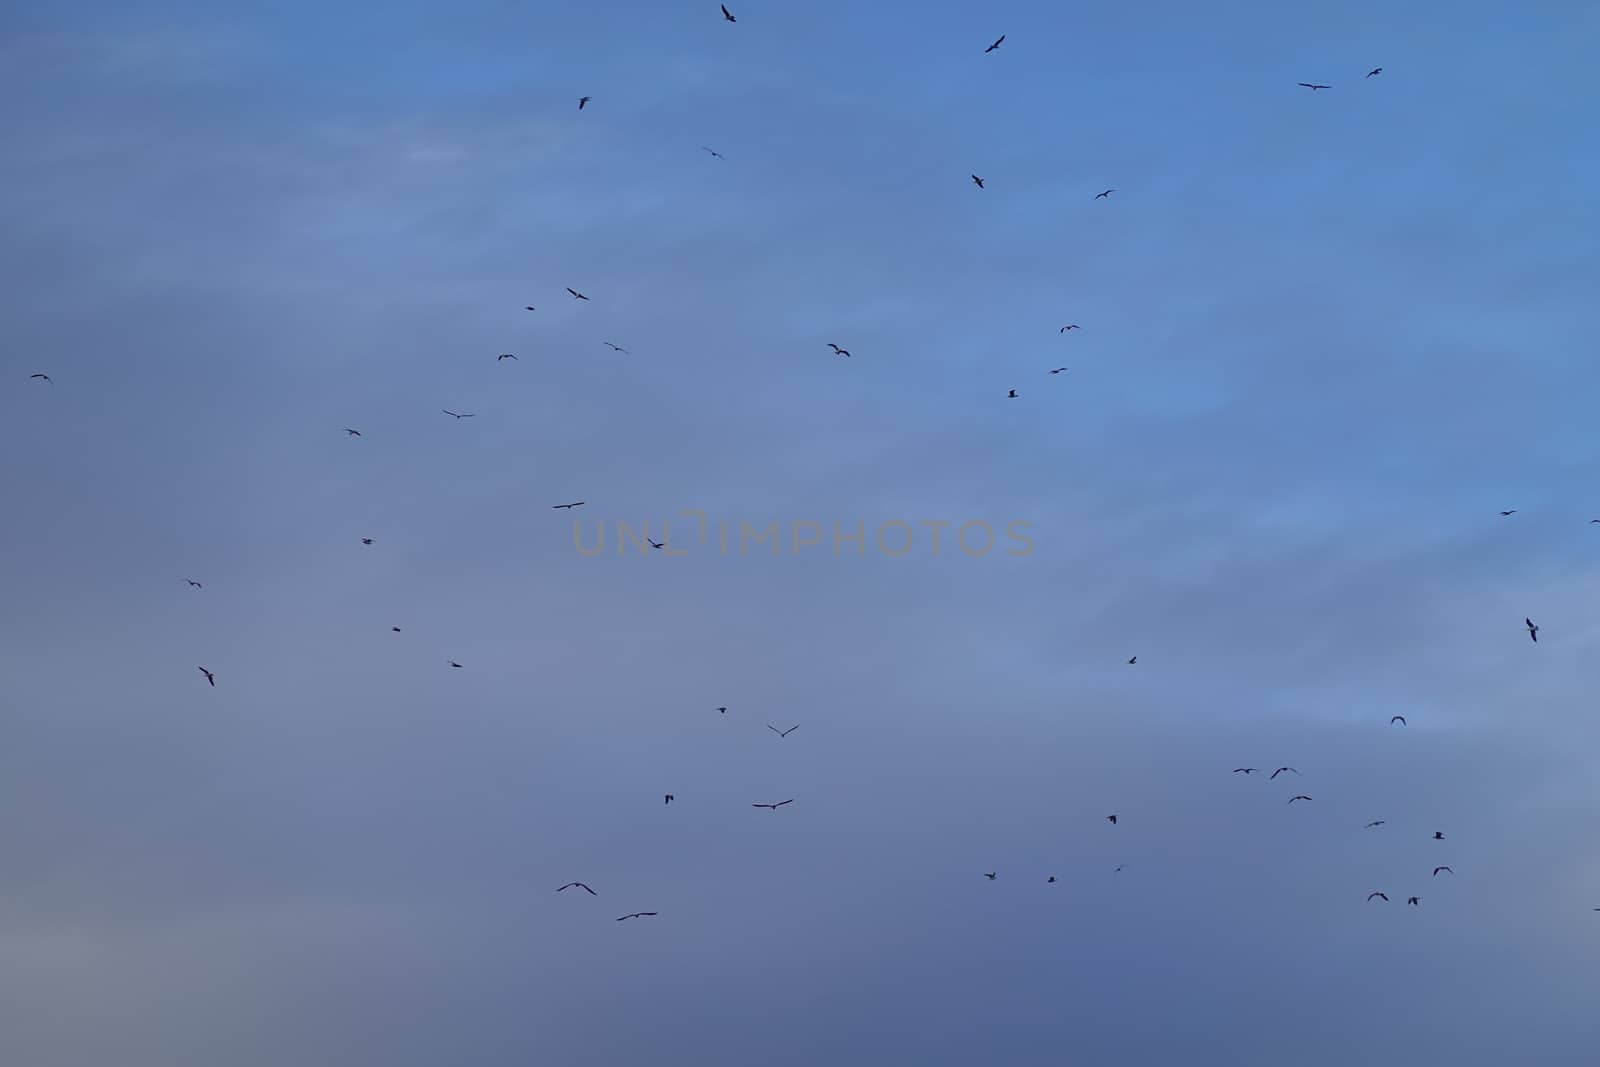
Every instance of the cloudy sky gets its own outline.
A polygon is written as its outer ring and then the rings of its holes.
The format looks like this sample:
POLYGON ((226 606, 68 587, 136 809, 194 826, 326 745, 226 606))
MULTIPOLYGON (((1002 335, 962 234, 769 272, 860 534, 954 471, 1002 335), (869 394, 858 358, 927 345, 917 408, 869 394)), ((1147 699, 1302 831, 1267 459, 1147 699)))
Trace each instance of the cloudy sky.
POLYGON ((0 379, 0 1054, 24 1067, 872 1066, 1591 1064, 1600 1035, 1600 717, 1600 524, 1594 328, 1600 155, 1591 84, 1600 13, 1582 3, 1083 5, 736 0, 734 25, 705 2, 204 5, 91 3, 0 15, 0 273, 7 311, 0 379), (616 553, 617 523, 663 535, 674 550, 616 553), (988 555, 963 555, 951 539, 969 521, 1000 531, 988 555), (777 522, 782 545, 739 551, 739 529, 777 522), (908 522, 911 550, 886 556, 874 532, 908 522), (792 549, 794 523, 817 523, 822 545, 792 549), (1010 522, 1026 523, 1032 551, 1008 556, 1010 522))

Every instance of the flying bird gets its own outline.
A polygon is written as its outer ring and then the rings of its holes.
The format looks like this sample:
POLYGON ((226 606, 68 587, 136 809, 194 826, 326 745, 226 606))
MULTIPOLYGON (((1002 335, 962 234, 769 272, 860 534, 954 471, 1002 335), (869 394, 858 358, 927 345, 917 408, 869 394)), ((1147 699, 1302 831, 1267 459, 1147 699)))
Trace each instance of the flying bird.
POLYGON ((984 181, 985 180, 974 174, 970 176, 972 181, 981 189, 984 188, 984 181))
POLYGON ((591 97, 587 96, 583 96, 579 98, 578 109, 582 110, 586 104, 590 101, 591 97))
POLYGON ((1055 375, 1066 371, 1070 368, 1065 367, 1061 367, 1048 371, 1048 374, 1055 375))
POLYGON ((983 875, 990 880, 995 880, 997 876, 996 872, 987 872, 983 875))
POLYGON ((196 668, 204 675, 211 687, 215 687, 214 673, 203 667, 196 668))
POLYGON ((1387 820, 1379 820, 1367 823, 1364 828, 1371 828, 1380 826, 1385 824, 1387 820))
POLYGON ((652 911, 653 912, 645 912, 633 913, 619 917, 616 921, 623 921, 627 919, 642 917, 648 917, 657 915, 657 913, 652 911))
POLYGON ((1114 876, 1119 873, 1125 866, 1125 864, 1120 864, 1115 867, 1113 872, 1114 876))
POLYGON ((1117 823, 1118 818, 1115 814, 1106 816, 1107 821, 1114 825, 1118 824, 1117 823))
POLYGON ((575 887, 583 889, 591 895, 597 895, 587 884, 579 882, 571 882, 559 888, 555 891, 559 892, 575 887))
POLYGON ((553 506, 553 509, 570 509, 582 505, 585 501, 580 501, 571 503, 553 506))
POLYGON ((612 343, 608 341, 602 342, 614 351, 624 354, 629 354, 628 350, 612 343))
POLYGON ((1018 395, 1015 389, 1008 390, 1007 398, 1018 398, 1018 395))
POLYGON ((1233 773, 1243 773, 1247 775, 1257 771, 1257 768, 1249 767, 1235 768, 1233 773))
POLYGON ((1375 898, 1380 898, 1387 903, 1389 899, 1385 893, 1376 891, 1368 895, 1367 901, 1369 902, 1375 898))
POLYGON ((1509 510, 1503 510, 1498 513, 1503 517, 1507 517, 1517 513, 1517 509, 1511 509, 1509 510))
POLYGON ((1540 627, 1532 623, 1530 618, 1525 617, 1525 624, 1528 630, 1530 637, 1533 642, 1537 643, 1537 633, 1540 627))
POLYGON ((363 436, 361 432, 357 430, 349 428, 344 428, 344 432, 351 436, 359 437, 363 436))
POLYGON ((1006 35, 1003 34, 984 50, 985 54, 992 52, 998 49, 1003 41, 1006 39, 1006 35))
POLYGON ((1331 87, 1327 85, 1308 83, 1296 83, 1301 86, 1305 87, 1314 91, 1320 89, 1325 89, 1331 87))
POLYGON ((533 306, 525 306, 526 311, 534 311, 537 309, 533 306))
POLYGON ((570 287, 566 287, 566 289, 576 300, 590 300, 587 296, 580 293, 570 287))
POLYGON ((842 348, 834 343, 828 343, 828 347, 832 349, 836 355, 847 357, 850 357, 851 353, 847 350, 842 348))
POLYGON ((1591 519, 1589 524, 1600 524, 1600 519, 1591 519))
POLYGON ((1369 71, 1365 77, 1369 78, 1373 76, 1379 75, 1383 72, 1383 68, 1379 67, 1369 71))
POLYGON ((665 547, 664 542, 660 543, 655 542, 647 537, 647 541, 653 549, 662 549, 665 547))
POLYGON ((725 20, 731 23, 735 23, 737 21, 734 15, 731 14, 725 5, 719 5, 721 8, 721 12, 725 20))
POLYGON ((449 666, 452 668, 460 669, 464 666, 458 662, 454 661, 449 661, 449 666))
POLYGON ((1108 189, 1094 196, 1094 199, 1106 198, 1117 190, 1112 189, 1108 189))
POLYGON ((459 419, 467 417, 475 417, 474 413, 467 413, 461 414, 455 413, 446 409, 440 409, 445 413, 459 419))
POLYGON ((1436 831, 1433 836, 1433 840, 1444 840, 1444 835, 1440 832, 1436 831))
POLYGON ((1068 324, 1063 326, 1059 329, 1058 333, 1064 333, 1072 330, 1082 328, 1076 324, 1068 324))
POLYGON ((1057 881, 1056 877, 1052 875, 1047 878, 1047 883, 1054 883, 1057 881))
POLYGON ((707 151, 712 157, 720 159, 724 159, 723 155, 708 147, 702 146, 703 150, 707 151))
POLYGON ((775 811, 778 808, 793 802, 794 797, 782 802, 772 803, 756 803, 752 804, 753 807, 762 808, 767 808, 775 811))
POLYGON ((1300 772, 1293 768, 1285 766, 1277 769, 1269 776, 1269 780, 1274 779, 1281 773, 1288 771, 1294 773, 1298 776, 1300 772))
POLYGON ((48 374, 41 373, 30 374, 30 379, 41 379, 53 385, 53 381, 48 374))
POLYGON ((370 546, 374 543, 373 539, 369 538, 362 538, 361 540, 362 544, 370 546))
POLYGON ((769 724, 767 724, 768 728, 779 734, 780 737, 786 737, 790 733, 797 729, 799 724, 797 724, 787 730, 783 730, 781 731, 769 724))
POLYGON ((397 633, 402 632, 401 628, 397 627, 391 627, 391 631, 397 633))
POLYGON ((185 579, 187 584, 195 588, 203 588, 203 586, 198 582, 191 579, 185 579))
POLYGON ((509 353, 497 355, 497 361, 503 361, 507 359, 518 360, 516 355, 509 353))
POLYGON ((1311 801, 1313 798, 1307 795, 1295 795, 1286 803, 1290 804, 1299 800, 1304 800, 1311 801))
POLYGON ((728 709, 724 706, 716 709, 721 713, 725 714, 728 709))
POLYGON ((1415 896, 1410 896, 1407 901, 1408 905, 1418 906, 1420 902, 1419 897, 1415 896))
POLYGON ((1132 657, 1126 662, 1130 665, 1136 664, 1137 656, 1132 657))
POLYGON ((1438 866, 1433 869, 1432 876, 1436 877, 1438 873, 1442 871, 1450 873, 1453 875, 1453 869, 1448 866, 1438 866))
POLYGON ((1397 722, 1402 725, 1407 725, 1406 720, 1403 716, 1398 715, 1391 717, 1391 726, 1397 722))
POLYGON ((671 794, 664 794, 664 805, 670 804, 675 798, 675 795, 671 794))

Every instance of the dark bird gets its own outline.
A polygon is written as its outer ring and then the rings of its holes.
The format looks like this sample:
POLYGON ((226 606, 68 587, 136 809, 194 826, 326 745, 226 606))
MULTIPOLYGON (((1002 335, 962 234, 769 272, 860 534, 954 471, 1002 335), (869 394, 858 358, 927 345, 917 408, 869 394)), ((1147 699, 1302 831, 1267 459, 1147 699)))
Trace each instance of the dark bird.
POLYGON ((769 724, 767 724, 769 729, 779 734, 780 737, 786 737, 790 733, 797 729, 799 724, 797 724, 787 730, 783 730, 781 731, 769 724))
POLYGON ((576 300, 590 300, 587 296, 580 293, 570 287, 566 287, 566 289, 576 300))
POLYGON ((614 351, 624 354, 629 354, 628 350, 612 343, 608 341, 602 342, 614 351))
POLYGON ((40 379, 45 381, 49 384, 53 384, 53 380, 46 374, 40 373, 30 374, 30 379, 40 379))
POLYGON ((675 798, 675 795, 671 794, 664 794, 664 805, 670 804, 675 798))
POLYGON ((1407 725, 1406 720, 1403 716, 1398 715, 1391 717, 1391 726, 1397 722, 1402 725, 1407 725))
POLYGON ((573 882, 559 887, 556 891, 560 892, 566 889, 575 887, 583 889, 591 895, 597 895, 587 884, 578 882, 573 882))
POLYGON ((1525 617, 1525 624, 1528 630, 1530 637, 1533 642, 1537 643, 1537 634, 1540 627, 1532 623, 1530 618, 1525 617))
POLYGON ((1049 876, 1047 879, 1047 883, 1055 883, 1057 880, 1055 876, 1049 876))
POLYGON ((1600 524, 1600 519, 1591 519, 1589 524, 1600 524))
POLYGON ((344 432, 351 436, 360 437, 362 436, 361 432, 357 430, 349 428, 344 428, 344 432))
POLYGON ((1307 795, 1295 795, 1286 803, 1290 804, 1299 800, 1304 800, 1311 801, 1313 798, 1307 795))
POLYGON ((397 627, 391 627, 391 631, 397 633, 402 632, 401 628, 397 627))
POLYGON ((1369 71, 1365 77, 1369 78, 1373 76, 1379 75, 1383 72, 1383 68, 1379 67, 1369 71))
POLYGON ((198 582, 191 579, 185 579, 188 585, 195 588, 203 588, 203 586, 198 582))
POLYGON ((1063 326, 1059 329, 1058 333, 1062 333, 1081 328, 1078 324, 1068 324, 1063 326))
POLYGON ((1380 898, 1387 903, 1389 899, 1385 893, 1381 892, 1375 891, 1366 898, 1368 902, 1375 898, 1380 898))
POLYGON ((1119 873, 1125 866, 1125 864, 1120 864, 1115 867, 1113 872, 1114 876, 1119 873))
POLYGON ((653 549, 664 549, 664 542, 660 543, 655 542, 647 537, 647 541, 653 549))
POLYGON ((1387 820, 1379 820, 1367 823, 1364 828, 1371 828, 1380 826, 1385 824, 1387 820))
POLYGON ((1015 389, 1008 390, 1007 398, 1019 398, 1017 393, 1015 389))
POLYGON ((518 360, 518 356, 508 353, 497 355, 497 361, 503 361, 507 359, 518 360))
POLYGON ((1006 39, 1004 34, 984 50, 985 54, 992 52, 998 49, 1003 41, 1006 39))
POLYGON ((987 872, 983 875, 990 880, 995 880, 997 876, 997 872, 987 872))
POLYGON ((467 417, 475 417, 473 413, 467 413, 461 414, 455 413, 446 409, 440 409, 445 413, 459 419, 467 417))
POLYGON ((1436 831, 1433 836, 1433 840, 1444 840, 1444 835, 1440 832, 1436 831))
POLYGON ((733 23, 737 21, 734 15, 731 14, 725 5, 719 5, 723 16, 726 21, 733 23))
POLYGON ((728 709, 724 706, 716 709, 721 713, 725 714, 728 709))
POLYGON ((536 308, 533 306, 525 306, 525 310, 530 311, 536 311, 536 308))
POLYGON ((373 539, 369 538, 362 538, 361 541, 362 544, 370 546, 374 543, 373 539))
POLYGON ((1137 656, 1132 657, 1126 662, 1130 665, 1136 664, 1137 656))
POLYGON ((775 811, 778 808, 793 802, 794 797, 782 802, 772 803, 756 803, 752 804, 753 807, 762 808, 767 808, 775 811))
POLYGON ((452 668, 460 669, 464 666, 458 662, 453 661, 449 661, 449 666, 452 668))
POLYGON ((587 96, 583 96, 579 98, 578 109, 582 110, 586 104, 590 101, 591 97, 587 96))
POLYGON ((1509 510, 1503 510, 1498 513, 1503 517, 1507 517, 1517 513, 1517 509, 1511 509, 1509 510))
POLYGON ((1432 876, 1436 877, 1439 872, 1444 871, 1453 874, 1452 868, 1448 866, 1438 866, 1433 869, 1432 876))
POLYGON ((1331 87, 1327 85, 1308 83, 1296 83, 1301 86, 1305 87, 1314 91, 1320 89, 1325 89, 1331 87))
POLYGON ((657 913, 652 911, 653 912, 645 912, 633 913, 619 917, 616 921, 623 921, 627 919, 642 917, 648 917, 657 915, 657 913))
POLYGON ((834 343, 828 343, 828 347, 832 349, 836 355, 847 357, 850 357, 851 353, 847 350, 842 348, 834 343))
POLYGON ((1417 906, 1420 902, 1419 897, 1415 896, 1410 896, 1407 901, 1408 905, 1417 906))
POLYGON ((211 687, 215 687, 214 676, 212 672, 203 667, 196 668, 204 675, 211 687))
POLYGON ((1243 773, 1247 775, 1257 771, 1257 768, 1249 767, 1235 768, 1233 773, 1243 773))
POLYGON ((1298 776, 1299 772, 1294 768, 1285 766, 1277 769, 1269 776, 1269 780, 1274 779, 1281 773, 1288 771, 1294 773, 1298 776))
POLYGON ((553 506, 553 509, 571 509, 581 505, 586 502, 580 501, 571 503, 553 506))
POLYGON ((1117 190, 1112 189, 1108 189, 1094 196, 1094 199, 1106 198, 1117 190))
POLYGON ((1118 818, 1115 814, 1106 816, 1107 821, 1114 825, 1118 824, 1117 823, 1118 818))
POLYGON ((1048 374, 1055 375, 1066 371, 1070 368, 1065 367, 1061 367, 1048 371, 1048 374))
POLYGON ((703 150, 707 151, 712 157, 719 159, 724 159, 723 155, 708 147, 702 146, 703 150))
POLYGON ((984 188, 984 181, 985 180, 974 174, 970 176, 972 181, 981 189, 984 188))

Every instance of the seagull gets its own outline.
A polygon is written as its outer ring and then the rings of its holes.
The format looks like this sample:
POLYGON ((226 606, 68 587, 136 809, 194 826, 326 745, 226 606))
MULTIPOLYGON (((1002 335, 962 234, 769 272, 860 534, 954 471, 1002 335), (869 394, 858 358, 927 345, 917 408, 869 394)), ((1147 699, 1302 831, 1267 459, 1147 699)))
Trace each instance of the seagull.
POLYGON ((1005 39, 1006 35, 1002 34, 1001 37, 996 40, 984 50, 985 54, 995 51, 1005 39))
POLYGON ((624 354, 629 354, 629 351, 608 341, 602 342, 614 351, 624 354))
POLYGON ((1299 773, 1295 768, 1285 766, 1277 769, 1269 776, 1269 780, 1274 779, 1281 773, 1285 771, 1289 771, 1296 774, 1298 777, 1299 773))
POLYGON ((1444 871, 1453 874, 1453 869, 1448 866, 1438 866, 1433 869, 1432 876, 1436 877, 1439 872, 1444 871))
POLYGON ((1243 773, 1247 775, 1258 770, 1257 768, 1249 767, 1235 768, 1233 773, 1243 773))
POLYGON ((1537 633, 1540 627, 1532 623, 1530 618, 1525 617, 1525 624, 1533 642, 1537 643, 1537 633))
POLYGON ((1511 509, 1509 510, 1503 510, 1498 513, 1503 517, 1507 517, 1517 513, 1517 509, 1511 509))
POLYGON ((792 803, 794 798, 781 802, 773 803, 769 804, 765 803, 756 803, 752 804, 753 807, 762 808, 767 808, 775 811, 779 807, 792 803))
POLYGON ((987 872, 983 875, 991 881, 996 879, 997 875, 995 872, 987 872))
POLYGON ((846 357, 850 357, 850 352, 834 343, 828 343, 828 347, 832 349, 836 355, 840 355, 846 357))
POLYGON ((1433 840, 1444 840, 1444 835, 1440 832, 1436 831, 1433 836, 1433 840))
POLYGON ((350 428, 343 428, 347 435, 358 437, 364 436, 360 431, 350 428))
POLYGON ((582 505, 585 501, 580 501, 571 503, 553 506, 553 509, 570 509, 582 505))
POLYGON ((1369 78, 1373 76, 1379 75, 1383 72, 1383 68, 1379 67, 1369 71, 1365 77, 1369 78))
POLYGON ((1114 825, 1118 824, 1117 823, 1117 817, 1115 814, 1106 816, 1107 821, 1114 825))
POLYGON ((1007 398, 1018 398, 1018 395, 1015 389, 1008 390, 1007 398))
POLYGON ((731 23, 735 23, 737 21, 734 15, 731 14, 725 5, 719 5, 723 16, 725 20, 731 23))
POLYGON ((723 155, 708 147, 702 146, 703 150, 707 151, 712 157, 719 159, 724 159, 723 155))
POLYGON ((1410 896, 1407 901, 1408 905, 1418 906, 1420 902, 1419 897, 1415 896, 1410 896))
POLYGON ((797 729, 799 724, 797 724, 787 730, 781 731, 767 723, 769 729, 777 733, 782 737, 786 737, 788 733, 790 733, 797 729))
POLYGON ((464 666, 458 662, 454 661, 449 661, 449 666, 452 668, 460 669, 464 666))
POLYGON ((1108 198, 1107 197, 1117 190, 1112 189, 1108 189, 1094 196, 1094 199, 1108 198))
POLYGON ((370 546, 374 543, 373 539, 369 538, 362 538, 361 540, 362 544, 370 546))
POLYGON ((725 714, 728 709, 724 706, 725 707, 718 707, 716 710, 720 713, 725 714))
POLYGON ((1137 656, 1132 657, 1126 662, 1130 665, 1136 664, 1137 656))
POLYGON ((1076 329, 1082 328, 1076 324, 1068 324, 1063 326, 1059 329, 1058 333, 1064 333, 1076 329))
POLYGON ((30 379, 41 379, 48 383, 53 385, 53 380, 46 374, 40 373, 30 374, 30 379))
POLYGON ((455 413, 446 409, 440 409, 445 413, 459 419, 467 417, 475 417, 474 413, 467 413, 461 414, 455 413))
POLYGON ((664 794, 664 805, 670 804, 675 798, 675 795, 671 794, 664 794))
POLYGON ((1061 367, 1048 371, 1048 374, 1055 375, 1066 371, 1070 368, 1065 367, 1061 367))
POLYGON ((1371 828, 1381 826, 1386 824, 1386 820, 1379 820, 1367 823, 1364 828, 1371 828))
POLYGON ((185 579, 188 585, 198 589, 204 587, 200 583, 191 579, 185 579))
POLYGON ((984 181, 985 180, 974 174, 970 176, 972 181, 981 189, 984 188, 984 181))
POLYGON ((1305 87, 1314 91, 1320 89, 1325 89, 1331 87, 1327 85, 1308 83, 1296 83, 1301 86, 1305 87))
POLYGON ((578 109, 582 110, 586 104, 592 98, 588 96, 581 96, 578 105, 578 109))
POLYGON ((212 672, 203 667, 196 668, 205 676, 211 687, 215 687, 214 676, 212 672))
POLYGON ((650 912, 645 912, 633 913, 619 917, 616 921, 623 921, 627 919, 642 917, 648 917, 657 915, 657 913, 652 911, 650 912))
POLYGON ((1387 903, 1389 899, 1385 893, 1376 891, 1368 895, 1367 901, 1369 902, 1375 898, 1380 898, 1387 903))
POLYGON ((1406 720, 1403 716, 1397 715, 1391 718, 1391 725, 1397 722, 1402 725, 1407 725, 1406 720))
POLYGON ((518 360, 516 355, 509 353, 497 355, 497 361, 503 361, 507 359, 518 360))
POLYGON ((556 892, 564 891, 565 889, 575 887, 583 889, 591 895, 597 895, 587 884, 579 882, 571 882, 558 888, 556 892))
POLYGON ((566 289, 576 300, 590 300, 587 296, 580 293, 570 287, 566 287, 566 289))
POLYGON ((1295 795, 1286 803, 1290 804, 1299 800, 1304 800, 1311 801, 1313 798, 1307 795, 1295 795))

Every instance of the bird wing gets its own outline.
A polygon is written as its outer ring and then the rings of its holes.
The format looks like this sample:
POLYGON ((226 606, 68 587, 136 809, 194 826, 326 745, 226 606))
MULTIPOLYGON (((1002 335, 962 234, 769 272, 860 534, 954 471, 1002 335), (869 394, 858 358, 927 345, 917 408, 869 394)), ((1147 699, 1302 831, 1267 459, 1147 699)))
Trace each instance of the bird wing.
POLYGON ((585 884, 581 883, 575 883, 581 888, 583 888, 592 895, 597 895, 592 889, 585 884))
POLYGON ((771 724, 767 724, 767 728, 774 731, 778 733, 782 736, 782 731, 779 731, 775 726, 774 728, 771 724))
POLYGON ((774 808, 779 806, 783 806, 789 803, 793 803, 794 798, 789 798, 791 799, 773 805, 774 808))

